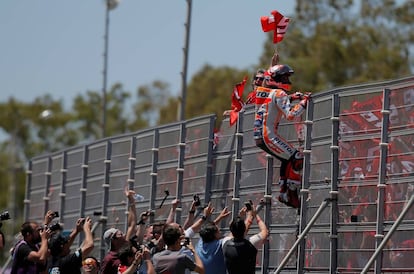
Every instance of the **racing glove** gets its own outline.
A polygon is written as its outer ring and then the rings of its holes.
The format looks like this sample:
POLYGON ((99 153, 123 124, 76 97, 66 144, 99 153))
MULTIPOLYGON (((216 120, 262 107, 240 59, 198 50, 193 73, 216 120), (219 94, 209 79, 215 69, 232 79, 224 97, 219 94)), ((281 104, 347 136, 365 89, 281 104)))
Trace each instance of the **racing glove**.
POLYGON ((308 101, 311 99, 311 94, 312 93, 308 92, 304 94, 303 95, 303 96, 300 102, 299 103, 300 105, 306 109, 308 101))
POLYGON ((298 100, 302 100, 304 95, 304 94, 300 92, 296 92, 294 93, 289 95, 289 99, 292 101, 298 100))

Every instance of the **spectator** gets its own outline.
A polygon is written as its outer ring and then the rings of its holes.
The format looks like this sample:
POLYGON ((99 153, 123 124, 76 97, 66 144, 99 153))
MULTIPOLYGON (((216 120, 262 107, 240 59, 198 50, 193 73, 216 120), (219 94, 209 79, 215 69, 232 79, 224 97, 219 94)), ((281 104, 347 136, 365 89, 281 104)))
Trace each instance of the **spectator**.
POLYGON ((76 227, 68 238, 61 233, 54 234, 49 241, 49 246, 51 257, 49 261, 48 273, 55 273, 66 274, 81 273, 82 263, 85 258, 92 250, 94 246, 92 231, 92 219, 88 217, 86 218, 81 218, 77 220, 76 227), (70 248, 76 236, 82 230, 84 231, 85 237, 81 246, 74 252, 70 254, 70 248))
POLYGON ((157 252, 163 250, 164 246, 160 240, 161 235, 162 233, 162 229, 165 223, 163 222, 159 222, 148 225, 146 224, 150 217, 153 213, 149 210, 148 210, 140 214, 140 220, 137 224, 137 228, 135 236, 132 238, 130 238, 130 242, 132 239, 133 241, 146 246, 150 251, 151 256, 157 252))
POLYGON ((243 219, 243 217, 239 216, 232 221, 230 225, 231 236, 226 238, 223 247, 223 251, 228 274, 243 273, 255 273, 256 259, 258 248, 268 236, 268 230, 266 226, 259 216, 257 215, 253 205, 252 204, 252 209, 247 211, 245 206, 241 211, 242 215, 246 214, 246 219, 243 219), (249 240, 245 239, 248 230, 254 219, 256 219, 260 232, 250 237, 249 240))
POLYGON ((86 256, 83 262, 82 263, 82 273, 85 274, 98 274, 99 272, 99 262, 95 257, 91 256, 86 256))
POLYGON ((0 229, 0 251, 3 250, 3 249, 5 245, 5 238, 3 233, 0 229))
POLYGON ((166 249, 158 253, 153 256, 153 260, 155 271, 160 274, 172 273, 179 274, 184 274, 186 269, 188 269, 195 272, 204 274, 204 267, 201 260, 195 251, 190 240, 186 246, 186 248, 192 252, 194 256, 194 262, 188 255, 181 253, 181 243, 183 239, 182 231, 180 229, 176 224, 166 224, 163 231, 162 237, 166 245, 166 249))
POLYGON ((246 227, 244 221, 241 217, 238 217, 232 221, 230 225, 230 230, 234 238, 231 239, 225 242, 223 249, 227 269, 229 274, 240 273, 255 273, 255 266, 257 251, 253 244, 244 238, 246 227))
POLYGON ((160 241, 160 239, 162 234, 163 226, 166 224, 163 222, 157 222, 152 224, 145 229, 145 236, 144 234, 142 243, 150 250, 150 254, 152 255, 162 250, 163 248, 162 241, 160 241))
MULTIPOLYGON (((151 253, 152 255, 163 250, 165 246, 162 235, 162 231, 164 227, 164 224, 162 227, 158 226, 153 226, 153 234, 155 237, 152 242, 155 245, 151 245, 151 253)), ((180 203, 180 199, 174 199, 171 203, 171 208, 165 224, 171 224, 179 228, 181 232, 183 237, 192 237, 183 230, 182 226, 177 223, 174 223, 174 220, 177 208, 180 203)), ((184 225, 189 226, 193 223, 194 219, 195 207, 195 203, 193 201, 184 225)), ((193 258, 192 252, 186 248, 181 248, 181 252, 186 254, 190 257, 193 258)), ((189 229, 186 230, 189 231, 189 229)))
POLYGON ((128 245, 120 249, 118 256, 121 262, 118 268, 118 274, 130 274, 134 273, 145 274, 155 274, 155 270, 151 261, 150 254, 148 249, 144 247, 141 250, 140 246, 128 245), (140 250, 136 249, 139 247, 140 250))
POLYGON ((101 269, 101 274, 117 274, 120 261, 117 255, 118 251, 125 245, 128 244, 128 240, 134 235, 136 234, 136 222, 137 222, 135 201, 134 197, 135 193, 133 190, 125 190, 125 194, 128 199, 129 203, 128 218, 128 227, 126 235, 120 230, 115 228, 111 228, 105 231, 103 237, 105 242, 108 247, 109 251, 104 258, 102 262, 101 269))
POLYGON ((21 229, 21 234, 23 239, 18 242, 13 249, 12 253, 13 259, 13 263, 12 267, 11 274, 35 274, 40 273, 46 269, 47 258, 48 252, 48 240, 51 234, 51 230, 47 228, 42 229, 36 222, 29 221, 22 224, 21 229))
POLYGON ((199 232, 200 238, 196 246, 196 251, 204 265, 205 271, 206 274, 226 274, 226 267, 222 247, 223 243, 223 239, 221 236, 220 230, 217 224, 231 213, 226 206, 221 212, 217 218, 213 221, 208 221, 209 216, 211 211, 205 209, 204 214, 207 220, 203 223, 199 232))

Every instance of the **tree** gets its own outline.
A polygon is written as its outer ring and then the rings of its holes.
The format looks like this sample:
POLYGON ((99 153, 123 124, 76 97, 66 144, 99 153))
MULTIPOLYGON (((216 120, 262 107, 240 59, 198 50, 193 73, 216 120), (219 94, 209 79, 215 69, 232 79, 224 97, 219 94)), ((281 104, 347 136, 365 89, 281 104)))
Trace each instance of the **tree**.
POLYGON ((130 124, 128 128, 132 131, 135 131, 147 127, 156 125, 162 123, 174 122, 176 118, 176 108, 170 108, 174 104, 174 100, 169 89, 169 85, 167 83, 160 81, 155 81, 149 85, 139 86, 136 93, 137 101, 133 106, 135 118, 130 124))
MULTIPOLYGON (((209 65, 204 65, 192 78, 188 86, 187 92, 186 117, 190 118, 208 114, 216 114, 218 118, 217 125, 222 121, 222 117, 223 111, 231 107, 231 94, 235 84, 242 81, 245 76, 248 76, 249 80, 247 81, 251 81, 250 75, 253 73, 246 70, 240 70, 224 66, 215 68, 209 65)), ((250 90, 250 86, 247 84, 245 88, 245 96, 250 90)))
MULTIPOLYGON (((279 49, 282 63, 287 63, 294 68, 296 74, 292 77, 293 89, 319 91, 341 86, 399 78, 410 74, 414 63, 409 58, 413 43, 413 35, 411 29, 414 10, 412 1, 404 1, 399 7, 395 1, 380 0, 360 1, 360 7, 350 0, 336 0, 304 1, 298 0, 296 7, 296 14, 292 15, 288 31, 283 41, 277 45, 279 49)), ((265 45, 265 50, 260 60, 261 64, 272 54, 273 48, 270 36, 265 45)))
MULTIPOLYGON (((80 134, 79 139, 83 141, 91 141, 101 138, 102 134, 102 93, 95 91, 87 91, 86 96, 80 95, 75 97, 73 107, 74 113, 73 122, 79 133, 80 134)), ((130 93, 124 90, 122 84, 116 83, 110 89, 106 97, 106 135, 109 136, 117 135, 126 132, 128 123, 127 119, 126 106, 127 99, 131 97, 130 93)))

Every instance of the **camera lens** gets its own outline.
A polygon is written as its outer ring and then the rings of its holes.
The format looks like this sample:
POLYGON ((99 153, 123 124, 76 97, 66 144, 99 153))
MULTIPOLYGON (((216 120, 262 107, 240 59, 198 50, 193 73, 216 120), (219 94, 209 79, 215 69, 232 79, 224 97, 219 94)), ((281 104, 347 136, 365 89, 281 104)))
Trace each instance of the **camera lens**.
POLYGON ((0 219, 1 221, 5 220, 9 220, 10 218, 9 212, 8 211, 4 211, 4 212, 0 214, 0 219))

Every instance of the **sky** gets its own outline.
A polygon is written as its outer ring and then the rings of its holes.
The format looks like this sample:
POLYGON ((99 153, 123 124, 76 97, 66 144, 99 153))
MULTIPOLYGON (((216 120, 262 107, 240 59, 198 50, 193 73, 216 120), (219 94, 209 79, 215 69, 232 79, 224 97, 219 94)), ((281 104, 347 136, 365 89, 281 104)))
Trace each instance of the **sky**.
MULTIPOLYGON (((29 103, 37 97, 49 94, 56 100, 62 100, 65 106, 70 107, 74 97, 89 90, 102 91, 103 81, 103 63, 105 20, 105 0, 1 0, 0 5, 0 89, 0 102, 5 102, 11 97, 29 103)), ((125 90, 134 94, 138 86, 151 84, 155 80, 161 80, 168 83, 173 94, 179 94, 181 87, 181 73, 183 69, 185 26, 187 11, 187 0, 153 0, 149 1, 129 0, 121 0, 120 4, 110 12, 107 86, 109 87, 118 82, 122 83, 125 90)), ((276 10, 288 17, 293 14, 296 1, 290 0, 281 1, 271 0, 193 0, 189 52, 187 81, 206 64, 217 66, 226 65, 242 69, 249 68, 257 63, 262 52, 266 34, 261 30, 260 17, 270 15, 270 11, 276 10)))

